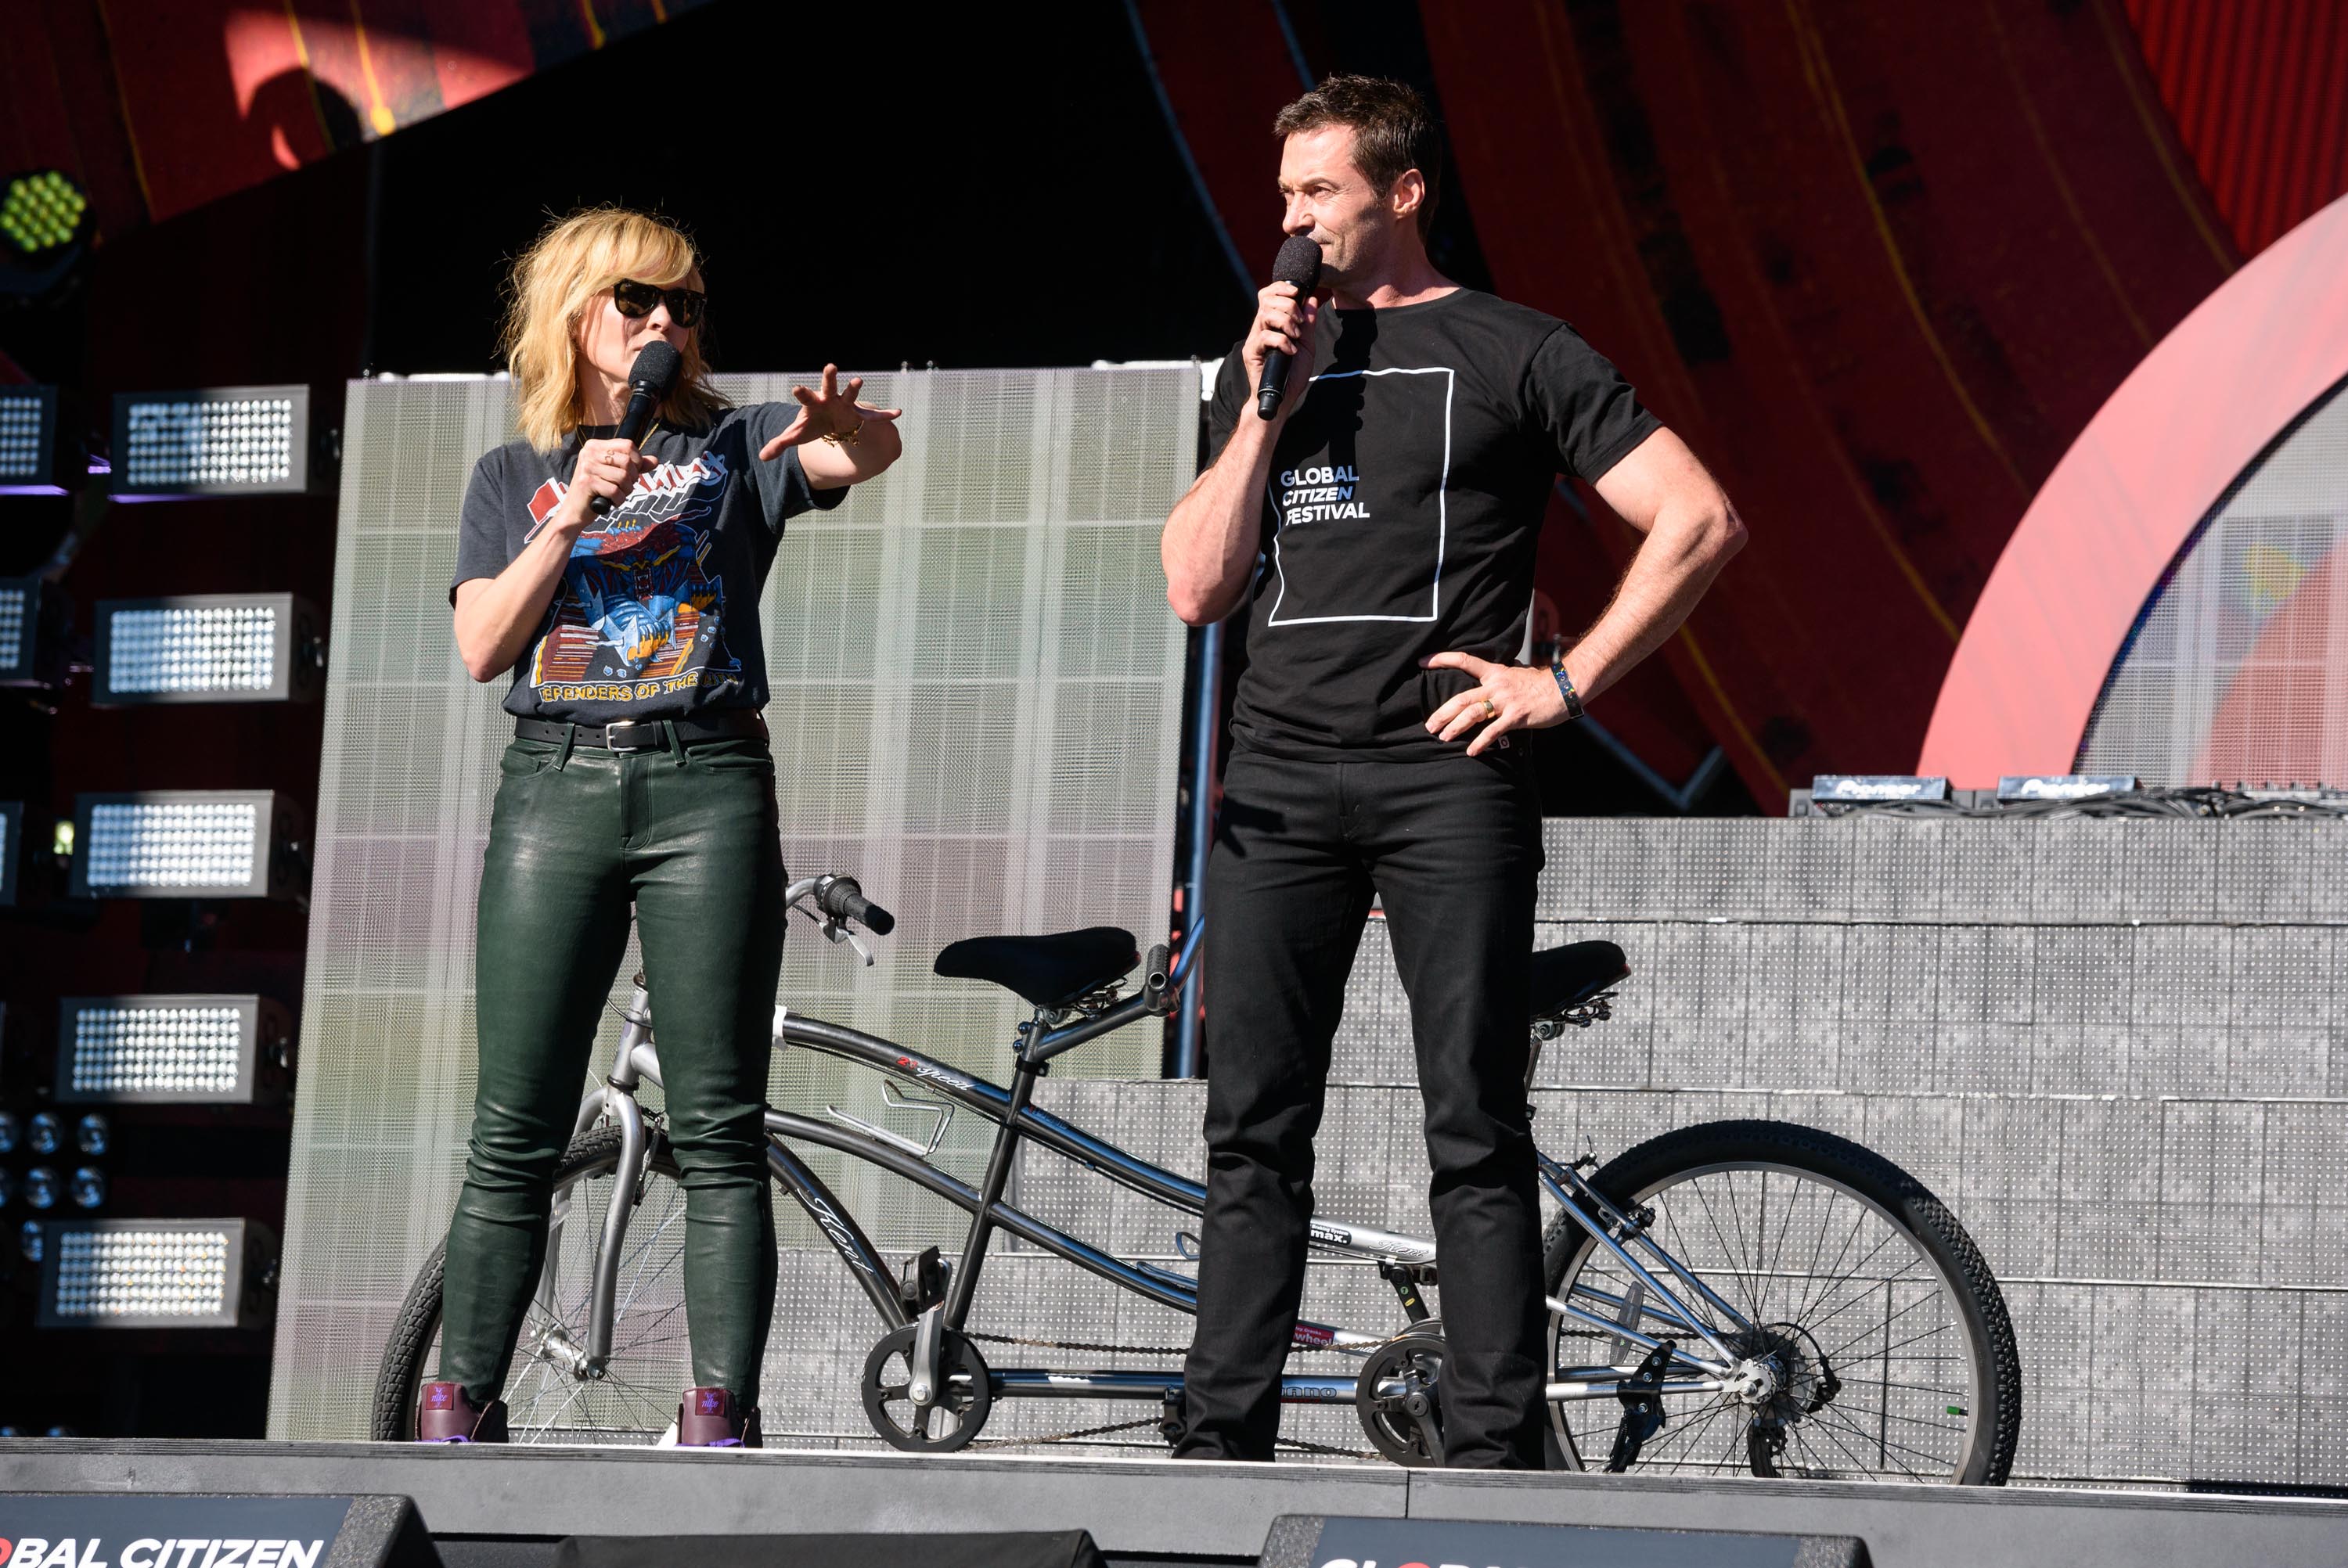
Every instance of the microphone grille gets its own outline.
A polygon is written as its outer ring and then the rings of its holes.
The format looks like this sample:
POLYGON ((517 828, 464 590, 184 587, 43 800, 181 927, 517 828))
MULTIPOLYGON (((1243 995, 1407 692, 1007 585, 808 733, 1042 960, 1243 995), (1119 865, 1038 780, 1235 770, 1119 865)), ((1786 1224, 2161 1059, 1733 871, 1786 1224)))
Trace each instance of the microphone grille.
POLYGON ((664 396, 673 387, 681 371, 682 358, 678 352, 665 341, 656 339, 647 343, 639 353, 630 373, 631 387, 645 389, 664 396))
POLYGON ((1276 257, 1273 271, 1273 281, 1293 283, 1302 293, 1310 292, 1317 282, 1322 263, 1321 250, 1308 235, 1290 236, 1282 244, 1276 257))

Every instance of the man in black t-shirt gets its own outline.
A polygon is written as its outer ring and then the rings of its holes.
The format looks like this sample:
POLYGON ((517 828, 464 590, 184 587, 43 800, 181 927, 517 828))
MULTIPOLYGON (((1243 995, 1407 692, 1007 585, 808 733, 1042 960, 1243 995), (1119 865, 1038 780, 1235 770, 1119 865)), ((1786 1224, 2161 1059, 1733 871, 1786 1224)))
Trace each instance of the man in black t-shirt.
POLYGON ((1543 1460, 1544 1308, 1535 1167, 1525 1100, 1534 888, 1542 860, 1539 804, 1517 731, 1563 723, 1671 635, 1742 540, 1742 527, 1716 483, 1607 362, 1561 321, 1452 283, 1432 267, 1423 242, 1441 146, 1424 102, 1399 83, 1334 77, 1280 114, 1284 230, 1317 242, 1324 261, 1313 297, 1278 282, 1261 292, 1255 322, 1220 369, 1210 426, 1217 456, 1170 516, 1161 545, 1171 604, 1187 623, 1205 626, 1247 605, 1249 661, 1237 692, 1224 800, 1207 880, 1208 1184, 1197 1332, 1188 1362, 1181 1457, 1270 1459, 1308 1245, 1314 1136, 1344 988, 1374 895, 1380 900, 1411 1008, 1430 1160, 1447 1360, 1440 1386, 1447 1464, 1538 1468, 1543 1460), (1539 529, 1558 473, 1579 476, 1646 538, 1605 611, 1556 666, 1522 667, 1539 529), (1252 406, 1267 352, 1293 353, 1284 401, 1268 422, 1252 406))

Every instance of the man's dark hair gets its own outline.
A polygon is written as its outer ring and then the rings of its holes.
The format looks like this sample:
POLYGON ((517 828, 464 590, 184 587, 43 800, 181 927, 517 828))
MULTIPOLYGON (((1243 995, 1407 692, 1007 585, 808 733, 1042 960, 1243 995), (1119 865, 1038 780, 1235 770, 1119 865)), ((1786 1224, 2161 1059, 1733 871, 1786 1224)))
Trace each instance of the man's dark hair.
POLYGON ((1408 85, 1389 79, 1351 75, 1332 76, 1280 111, 1273 123, 1274 135, 1282 138, 1340 124, 1354 130, 1353 160, 1383 198, 1405 171, 1418 169, 1426 182, 1426 195, 1415 216, 1421 234, 1426 235, 1439 196, 1443 148, 1442 132, 1424 97, 1408 85))

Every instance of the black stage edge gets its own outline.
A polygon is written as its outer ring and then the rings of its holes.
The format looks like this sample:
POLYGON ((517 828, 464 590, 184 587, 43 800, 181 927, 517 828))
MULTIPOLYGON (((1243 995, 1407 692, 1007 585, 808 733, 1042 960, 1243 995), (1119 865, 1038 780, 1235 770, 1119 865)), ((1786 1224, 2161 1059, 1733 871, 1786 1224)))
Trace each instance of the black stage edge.
POLYGON ((2348 1501, 2146 1491, 1941 1487, 1402 1471, 1398 1468, 794 1450, 692 1453, 670 1450, 202 1441, 19 1440, 0 1443, 0 1492, 395 1494, 411 1497, 450 1568, 551 1568, 563 1537, 1088 1531, 1112 1563, 1129 1568, 1154 1562, 1254 1563, 1280 1515, 1447 1519, 1859 1538, 1877 1568, 1979 1568, 1980 1563, 2060 1563, 2066 1568, 2157 1563, 2162 1568, 2234 1568, 2250 1563, 2348 1568, 2348 1501))

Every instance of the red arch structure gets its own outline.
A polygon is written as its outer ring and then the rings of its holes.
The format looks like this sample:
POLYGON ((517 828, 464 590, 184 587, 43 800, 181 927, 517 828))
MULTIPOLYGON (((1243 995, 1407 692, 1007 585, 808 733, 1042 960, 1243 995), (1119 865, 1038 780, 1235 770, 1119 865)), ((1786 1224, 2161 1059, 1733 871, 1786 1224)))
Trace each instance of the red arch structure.
POLYGON ((2000 774, 2067 772, 2073 764, 2105 682, 2160 579, 2231 484, 2287 425, 2348 371, 2348 197, 2312 217, 2243 268, 2182 321, 2120 385, 2055 466, 2013 533, 1972 610, 1932 714, 1916 770, 1969 786, 1993 784, 2000 774))

